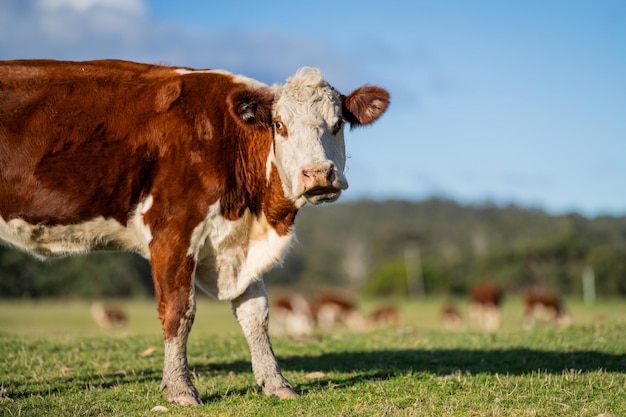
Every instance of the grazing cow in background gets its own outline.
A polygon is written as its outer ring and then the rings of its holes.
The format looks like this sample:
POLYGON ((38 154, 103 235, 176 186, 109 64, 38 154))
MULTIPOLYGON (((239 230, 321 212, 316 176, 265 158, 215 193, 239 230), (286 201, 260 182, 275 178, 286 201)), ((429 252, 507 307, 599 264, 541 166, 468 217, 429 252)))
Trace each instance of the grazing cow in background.
POLYGON ((103 302, 94 302, 91 307, 90 311, 94 319, 100 327, 105 328, 118 327, 126 325, 128 321, 128 317, 124 310, 119 307, 105 305, 103 302))
POLYGON ((198 392, 191 382, 186 355, 187 338, 195 316, 195 285, 221 300, 229 300, 249 344, 254 375, 266 394, 289 399, 297 394, 282 375, 267 334, 268 302, 262 275, 285 255, 294 237, 294 223, 297 212, 306 203, 334 202, 348 185, 345 176, 344 123, 353 127, 372 124, 387 108, 390 94, 380 87, 363 86, 344 96, 326 82, 316 68, 302 68, 284 83, 269 86, 249 78, 219 70, 194 70, 113 60, 70 62, 37 60, 0 62, 0 238, 9 244, 43 258, 70 255, 99 249, 135 251, 150 260, 165 346, 162 388, 170 401, 182 404, 200 404, 198 392))
POLYGON ((399 310, 395 306, 391 305, 387 305, 378 307, 370 312, 367 318, 369 326, 373 327, 396 326, 400 324, 401 320, 401 314, 399 310))
POLYGON ((558 324, 565 326, 571 324, 571 317, 565 310, 561 299, 555 294, 543 288, 530 288, 525 293, 523 299, 524 305, 523 322, 522 324, 524 328, 529 329, 534 327, 538 321, 548 323, 558 324))
POLYGON ((470 313, 471 321, 484 331, 492 332, 499 329, 501 322, 501 311, 502 291, 496 286, 489 282, 478 282, 471 287, 470 294, 470 313))
POLYGON ((396 325, 400 324, 400 313, 396 307, 389 305, 376 308, 366 316, 361 313, 349 297, 327 292, 310 301, 301 295, 296 293, 272 295, 272 319, 270 323, 270 329, 277 334, 286 334, 292 336, 304 336, 311 335, 317 328, 326 331, 344 328, 353 331, 359 331, 367 328, 396 325))
POLYGON ((283 334, 299 336, 309 335, 313 333, 315 325, 315 321, 308 301, 302 296, 295 293, 290 294, 272 295, 272 312, 270 324, 270 330, 278 334, 283 334))
POLYGON ((465 328, 465 324, 463 318, 459 309, 457 305, 453 303, 449 302, 444 305, 441 311, 441 320, 443 327, 447 330, 461 330, 465 328))
POLYGON ((358 310, 355 304, 350 297, 330 292, 325 292, 311 302, 311 310, 317 326, 323 330, 330 330, 338 326, 344 326, 352 330, 363 330, 366 326, 366 319, 358 310))

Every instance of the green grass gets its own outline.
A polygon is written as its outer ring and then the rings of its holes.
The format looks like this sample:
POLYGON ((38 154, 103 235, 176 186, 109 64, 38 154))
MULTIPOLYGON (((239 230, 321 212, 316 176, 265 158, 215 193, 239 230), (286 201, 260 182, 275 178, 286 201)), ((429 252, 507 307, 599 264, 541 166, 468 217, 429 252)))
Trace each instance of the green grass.
POLYGON ((365 332, 350 332, 342 330, 302 341, 273 336, 274 348, 285 374, 301 395, 297 400, 282 401, 264 396, 253 380, 248 349, 227 304, 201 301, 189 344, 188 355, 193 378, 205 405, 189 409, 168 403, 158 390, 162 364, 162 341, 153 301, 139 301, 123 304, 131 316, 128 328, 99 330, 89 316, 89 304, 82 302, 0 302, 0 405, 0 415, 7 416, 363 416, 571 416, 626 415, 626 302, 614 301, 589 307, 574 303, 570 305, 575 321, 568 329, 544 326, 529 332, 519 327, 520 306, 512 299, 506 305, 503 329, 494 335, 472 330, 451 332, 439 329, 438 314, 443 300, 429 299, 418 302, 400 304, 404 318, 402 325, 365 332), (157 405, 168 407, 168 412, 150 411, 157 405), (158 348, 152 355, 141 356, 148 347, 158 348), (315 371, 323 373, 314 379, 307 375, 315 371))

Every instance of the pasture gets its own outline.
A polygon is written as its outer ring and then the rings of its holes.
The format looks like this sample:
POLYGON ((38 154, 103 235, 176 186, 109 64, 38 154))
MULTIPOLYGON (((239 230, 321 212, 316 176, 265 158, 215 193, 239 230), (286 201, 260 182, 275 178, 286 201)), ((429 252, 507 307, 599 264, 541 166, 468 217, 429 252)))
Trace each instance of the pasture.
MULTIPOLYGON (((522 304, 514 298, 505 300, 503 327, 492 335, 472 328, 456 331, 442 330, 439 315, 444 300, 436 298, 396 303, 402 314, 402 324, 357 332, 346 329, 318 333, 311 337, 273 336, 274 349, 285 374, 301 397, 286 401, 265 397, 252 376, 248 348, 228 305, 201 299, 188 347, 189 364, 204 405, 191 409, 169 404, 159 390, 163 358, 161 331, 153 299, 118 302, 130 319, 124 328, 100 329, 91 316, 88 301, 0 301, 0 416, 10 416, 398 416, 625 416, 626 408, 626 300, 599 301, 591 307, 568 299, 574 323, 565 328, 543 325, 529 331, 520 328, 522 304)), ((460 301, 461 312, 467 317, 467 305, 460 301)), ((365 311, 377 305, 371 302, 362 304, 365 311)))

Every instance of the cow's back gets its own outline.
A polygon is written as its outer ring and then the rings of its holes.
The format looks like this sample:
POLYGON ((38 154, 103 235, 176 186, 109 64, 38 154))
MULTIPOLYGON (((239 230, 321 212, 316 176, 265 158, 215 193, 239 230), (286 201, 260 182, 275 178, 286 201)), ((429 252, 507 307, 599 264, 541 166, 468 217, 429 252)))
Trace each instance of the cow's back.
POLYGON ((171 108, 182 92, 180 75, 170 68, 111 60, 78 63, 43 61, 9 61, 0 64, 0 239, 37 255, 54 256, 87 251, 98 248, 130 249, 147 254, 145 226, 134 219, 153 202, 149 194, 160 155, 171 136, 189 136, 190 126, 180 117, 184 110, 171 108))
POLYGON ((86 63, 62 63, 47 61, 13 61, 0 65, 0 213, 6 221, 18 217, 30 223, 71 224, 102 216, 125 223, 131 208, 139 202, 153 166, 159 133, 159 123, 165 123, 168 108, 180 93, 180 81, 173 70, 161 67, 115 61, 98 61, 86 63))

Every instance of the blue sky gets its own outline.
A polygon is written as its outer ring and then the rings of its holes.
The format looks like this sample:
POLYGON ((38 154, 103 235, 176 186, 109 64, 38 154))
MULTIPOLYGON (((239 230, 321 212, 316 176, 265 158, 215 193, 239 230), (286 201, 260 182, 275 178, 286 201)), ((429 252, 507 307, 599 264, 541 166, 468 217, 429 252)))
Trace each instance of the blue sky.
POLYGON ((229 2, 149 0, 0 0, 0 59, 29 58, 82 59, 117 58, 203 68, 222 68, 251 76, 269 84, 283 81, 303 64, 321 68, 327 79, 345 94, 366 83, 384 86, 392 93, 392 103, 387 113, 372 127, 347 132, 349 188, 342 199, 397 198, 416 200, 438 195, 467 203, 517 204, 558 213, 576 211, 585 215, 626 215, 626 4, 623 0, 429 1, 320 1, 311 2, 249 1, 229 2))

